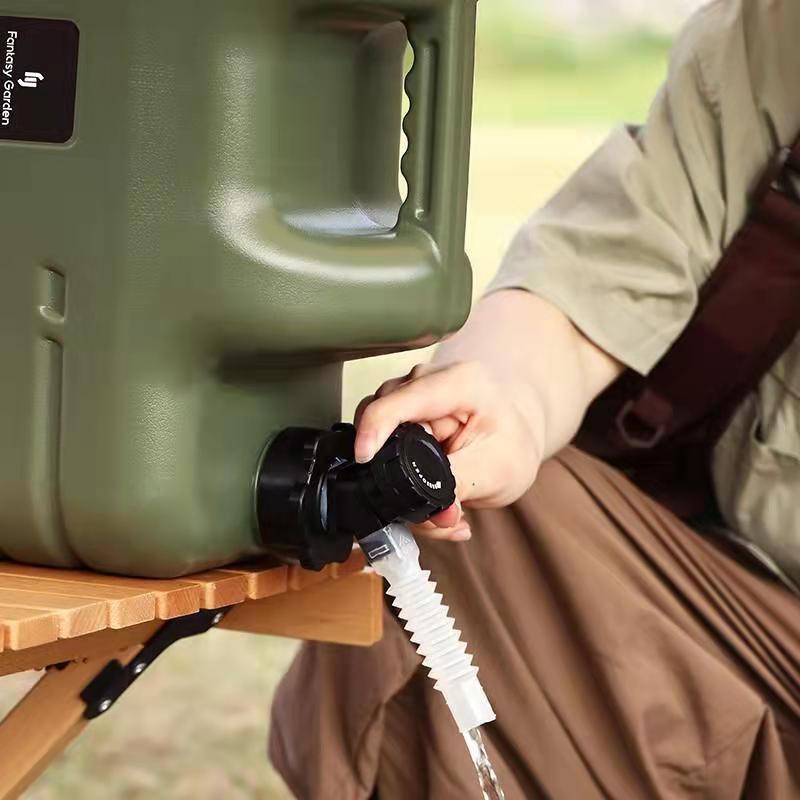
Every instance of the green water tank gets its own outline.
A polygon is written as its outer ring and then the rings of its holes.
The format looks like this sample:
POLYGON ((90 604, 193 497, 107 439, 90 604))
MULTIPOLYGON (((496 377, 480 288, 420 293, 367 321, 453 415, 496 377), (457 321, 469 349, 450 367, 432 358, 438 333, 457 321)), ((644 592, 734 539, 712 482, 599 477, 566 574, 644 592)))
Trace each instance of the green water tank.
POLYGON ((0 558, 150 576, 175 576, 260 552, 253 516, 253 479, 261 451, 270 434, 289 425, 328 426, 339 419, 343 360, 431 343, 461 325, 468 312, 472 284, 464 244, 476 0, 0 0, 0 54, 3 68, 0 127, 0 558), (397 183, 402 123, 409 143, 401 166, 409 194, 402 204, 397 183), (410 41, 414 64, 405 83, 411 109, 403 122, 402 101, 410 41))

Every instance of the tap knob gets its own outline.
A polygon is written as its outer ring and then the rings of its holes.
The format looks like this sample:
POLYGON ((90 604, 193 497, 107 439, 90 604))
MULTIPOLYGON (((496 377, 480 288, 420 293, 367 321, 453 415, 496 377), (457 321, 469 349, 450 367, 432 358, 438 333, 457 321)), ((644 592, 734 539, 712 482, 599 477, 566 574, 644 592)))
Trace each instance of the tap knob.
POLYGON ((330 562, 346 560, 352 549, 354 537, 360 539, 398 520, 419 524, 455 502, 455 481, 446 455, 435 438, 417 424, 405 423, 398 427, 371 461, 365 464, 355 463, 354 453, 355 427, 342 423, 327 431, 305 428, 287 428, 277 434, 267 446, 258 469, 255 504, 257 526, 264 545, 273 554, 311 569, 320 569, 330 562))
POLYGON ((438 441, 421 426, 413 423, 404 423, 397 428, 370 462, 363 464, 350 463, 331 474, 329 488, 330 508, 338 528, 351 531, 356 538, 361 538, 388 524, 400 520, 412 523, 420 523, 455 503, 455 480, 447 457, 438 441))

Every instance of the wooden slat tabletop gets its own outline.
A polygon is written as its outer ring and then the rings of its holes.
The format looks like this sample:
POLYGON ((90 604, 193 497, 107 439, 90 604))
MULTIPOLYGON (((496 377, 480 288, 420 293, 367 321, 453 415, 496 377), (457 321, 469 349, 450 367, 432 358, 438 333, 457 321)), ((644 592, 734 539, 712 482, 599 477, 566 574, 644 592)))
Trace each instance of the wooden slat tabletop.
POLYGON ((320 572, 309 572, 298 567, 265 562, 240 564, 171 580, 155 580, 117 576, 78 570, 66 570, 29 566, 0 560, 0 650, 21 650, 110 628, 120 629, 155 620, 165 620, 193 613, 201 609, 212 609, 279 595, 359 571, 365 566, 361 551, 356 550, 346 564, 332 564, 320 572))

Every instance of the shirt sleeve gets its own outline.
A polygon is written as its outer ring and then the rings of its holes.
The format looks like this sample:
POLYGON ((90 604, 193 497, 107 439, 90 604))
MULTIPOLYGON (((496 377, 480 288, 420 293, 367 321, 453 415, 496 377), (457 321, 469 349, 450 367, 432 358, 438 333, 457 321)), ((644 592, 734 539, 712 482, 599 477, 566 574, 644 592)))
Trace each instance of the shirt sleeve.
POLYGON ((560 308, 585 335, 624 364, 645 375, 675 341, 695 310, 699 290, 745 217, 748 195, 776 148, 793 140, 800 126, 800 103, 790 90, 800 76, 800 50, 791 39, 800 26, 800 3, 771 0, 717 0, 694 15, 678 38, 672 52, 667 79, 654 100, 644 126, 619 126, 553 197, 517 233, 488 291, 514 287, 534 292, 560 308))

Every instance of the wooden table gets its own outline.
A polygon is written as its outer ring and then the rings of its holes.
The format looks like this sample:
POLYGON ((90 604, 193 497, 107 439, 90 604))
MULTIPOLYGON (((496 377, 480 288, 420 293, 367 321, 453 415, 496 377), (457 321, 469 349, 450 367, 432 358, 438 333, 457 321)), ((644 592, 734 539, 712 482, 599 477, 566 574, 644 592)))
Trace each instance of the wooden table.
POLYGON ((90 572, 33 567, 0 561, 0 677, 28 670, 47 670, 37 683, 0 724, 0 800, 18 797, 94 716, 102 714, 170 642, 215 627, 257 633, 367 646, 381 638, 382 590, 380 578, 366 568, 360 551, 356 551, 344 565, 332 565, 319 573, 267 563, 242 564, 172 580, 153 580, 113 576, 90 572))

